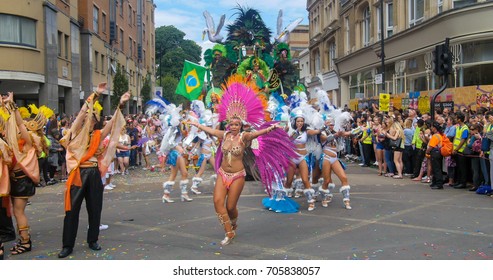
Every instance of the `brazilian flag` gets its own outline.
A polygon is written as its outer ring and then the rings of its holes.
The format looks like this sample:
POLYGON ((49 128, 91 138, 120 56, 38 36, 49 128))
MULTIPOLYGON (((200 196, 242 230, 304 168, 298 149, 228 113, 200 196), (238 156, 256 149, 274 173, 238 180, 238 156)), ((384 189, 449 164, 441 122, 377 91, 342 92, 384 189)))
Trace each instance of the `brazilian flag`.
POLYGON ((192 62, 185 60, 184 67, 182 72, 182 76, 178 85, 175 92, 177 94, 183 95, 188 99, 192 101, 198 99, 201 93, 204 81, 204 77, 206 72, 206 68, 192 62))

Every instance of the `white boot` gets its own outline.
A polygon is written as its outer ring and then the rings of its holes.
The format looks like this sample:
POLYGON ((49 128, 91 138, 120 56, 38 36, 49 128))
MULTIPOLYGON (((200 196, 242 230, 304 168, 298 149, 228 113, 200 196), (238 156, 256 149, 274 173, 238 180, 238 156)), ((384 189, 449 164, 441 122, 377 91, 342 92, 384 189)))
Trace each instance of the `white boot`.
POLYGON ((181 201, 184 202, 189 202, 193 200, 194 199, 189 198, 187 189, 189 181, 188 179, 186 180, 182 180, 180 181, 181 197, 181 201))
POLYGON ((293 189, 291 188, 286 188, 287 197, 290 198, 294 195, 291 194, 293 193, 293 189))
POLYGON ((315 192, 314 195, 315 202, 320 194, 320 187, 319 183, 315 183, 317 184, 312 184, 311 187, 315 192))
POLYGON ((321 189, 320 191, 322 195, 322 206, 326 208, 331 201, 332 201, 333 195, 330 189, 321 189))
POLYGON ((174 184, 174 181, 166 181, 168 182, 164 182, 163 185, 164 193, 162 197, 162 201, 163 203, 167 202, 169 203, 173 203, 174 201, 170 199, 170 193, 172 188, 174 184))
POLYGON ((313 211, 315 208, 315 201, 316 201, 314 197, 315 191, 312 189, 304 189, 303 192, 307 199, 308 207, 308 211, 313 211))
POLYGON ((198 195, 202 193, 198 190, 198 187, 203 180, 202 178, 198 177, 193 177, 192 180, 192 185, 190 189, 193 193, 198 195))
POLYGON ((340 191, 343 196, 343 201, 345 209, 349 210, 353 209, 352 208, 350 204, 350 193, 349 195, 350 186, 348 185, 344 186, 343 185, 340 189, 340 191))
POLYGON ((294 197, 297 198, 301 197, 301 193, 303 192, 302 186, 303 184, 302 179, 298 178, 300 179, 295 179, 293 183, 293 186, 295 194, 294 197))

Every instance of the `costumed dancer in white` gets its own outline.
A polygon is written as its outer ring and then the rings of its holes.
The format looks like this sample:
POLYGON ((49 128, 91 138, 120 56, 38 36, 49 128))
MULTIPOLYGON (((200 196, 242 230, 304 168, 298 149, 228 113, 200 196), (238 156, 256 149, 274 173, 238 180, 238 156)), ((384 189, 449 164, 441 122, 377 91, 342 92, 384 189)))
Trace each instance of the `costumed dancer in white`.
POLYGON ((180 113, 182 109, 181 105, 177 107, 173 104, 171 104, 162 98, 155 98, 146 104, 147 108, 145 113, 151 117, 157 110, 161 113, 160 118, 163 134, 163 136, 159 152, 163 155, 166 155, 166 164, 171 165, 171 174, 167 181, 163 183, 164 192, 162 198, 162 203, 174 203, 170 195, 179 170, 181 177, 179 184, 181 193, 180 198, 181 202, 188 202, 192 201, 188 194, 188 173, 183 155, 184 151, 180 144, 183 138, 183 132, 180 128, 182 118, 180 113))
POLYGON ((322 206, 327 208, 333 197, 332 191, 335 187, 335 183, 332 183, 331 176, 333 170, 334 172, 341 182, 342 186, 339 190, 343 196, 344 207, 349 210, 352 209, 350 202, 350 187, 345 170, 345 165, 338 159, 338 152, 342 150, 344 146, 343 140, 344 136, 348 136, 352 133, 343 131, 345 124, 352 118, 348 112, 343 112, 339 109, 333 109, 324 91, 320 90, 317 92, 319 101, 321 112, 326 118, 325 126, 321 134, 321 138, 324 156, 323 156, 322 175, 324 179, 321 190, 322 200, 322 206))

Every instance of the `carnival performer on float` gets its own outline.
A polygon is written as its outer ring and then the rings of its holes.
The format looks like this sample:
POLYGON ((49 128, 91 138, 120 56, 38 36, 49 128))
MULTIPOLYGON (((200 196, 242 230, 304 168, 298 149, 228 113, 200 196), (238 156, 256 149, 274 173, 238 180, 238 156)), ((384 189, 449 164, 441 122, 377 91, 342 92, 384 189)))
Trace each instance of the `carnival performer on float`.
POLYGON ((86 240, 91 250, 98 251, 102 249, 98 242, 103 202, 103 193, 104 189, 101 177, 105 176, 116 152, 121 129, 125 126, 125 120, 121 110, 130 98, 130 92, 125 93, 120 97, 119 105, 111 119, 103 126, 103 121, 100 116, 102 108, 98 101, 99 96, 106 90, 106 83, 100 83, 95 91, 86 100, 71 127, 64 137, 60 140, 60 144, 67 149, 66 160, 69 177, 66 183, 65 200, 65 215, 63 229, 62 250, 58 253, 58 258, 64 258, 70 255, 74 249, 79 223, 79 215, 82 203, 85 198, 89 226, 86 240), (110 138, 105 147, 104 139, 110 134, 110 138))
POLYGON ((213 194, 214 206, 219 220, 225 231, 225 238, 220 242, 223 246, 229 244, 236 235, 238 213, 237 204, 244 186, 246 173, 245 168, 256 169, 260 176, 261 181, 270 193, 275 176, 282 176, 289 163, 290 157, 296 156, 287 140, 287 134, 274 123, 266 123, 262 124, 264 116, 262 103, 257 96, 255 85, 238 76, 232 76, 227 83, 219 110, 219 121, 227 120, 229 129, 225 131, 210 128, 197 122, 190 122, 191 124, 222 141, 216 155, 216 171, 219 175, 216 181, 213 194), (244 164, 244 154, 247 149, 251 149, 255 157, 255 162, 248 162, 244 164), (259 128, 252 132, 242 132, 243 121, 259 128))
MULTIPOLYGON (((29 225, 25 210, 29 198, 35 195, 35 189, 40 180, 40 175, 38 161, 37 159, 41 140, 38 136, 28 131, 24 122, 14 101, 14 95, 12 91, 6 95, 2 95, 2 105, 9 116, 6 125, 6 141, 13 153, 15 159, 10 175, 10 196, 12 200, 14 216, 16 220, 18 233, 20 237, 16 245, 10 249, 12 255, 22 254, 32 250, 32 244, 31 237, 29 233, 29 225)), ((38 114, 35 119, 30 122, 33 126, 41 126, 45 124, 46 120, 42 114, 38 114)))
POLYGON ((241 75, 247 79, 247 81, 253 81, 258 88, 265 93, 269 93, 269 85, 268 81, 269 69, 266 63, 261 59, 257 57, 253 56, 246 59, 238 66, 237 73, 241 75))
POLYGON ((12 220, 12 215, 10 197, 10 186, 9 169, 11 168, 13 159, 13 153, 6 142, 4 141, 5 129, 5 121, 4 117, 8 120, 8 115, 0 108, 0 260, 3 260, 5 254, 4 243, 14 240, 16 236, 12 220))

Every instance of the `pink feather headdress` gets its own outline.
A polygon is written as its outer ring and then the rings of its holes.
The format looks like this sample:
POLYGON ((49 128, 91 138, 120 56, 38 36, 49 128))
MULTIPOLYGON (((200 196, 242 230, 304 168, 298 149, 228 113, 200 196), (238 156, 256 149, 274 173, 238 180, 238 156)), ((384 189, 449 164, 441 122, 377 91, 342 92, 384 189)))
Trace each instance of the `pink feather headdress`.
POLYGON ((226 120, 229 121, 233 118, 238 118, 253 125, 259 125, 264 122, 264 109, 261 101, 257 96, 256 88, 242 81, 236 75, 228 80, 218 109, 219 113, 219 122, 226 120))

